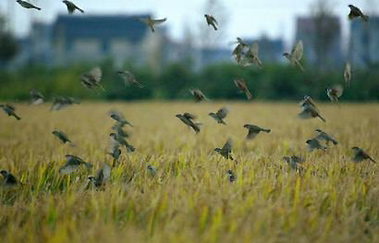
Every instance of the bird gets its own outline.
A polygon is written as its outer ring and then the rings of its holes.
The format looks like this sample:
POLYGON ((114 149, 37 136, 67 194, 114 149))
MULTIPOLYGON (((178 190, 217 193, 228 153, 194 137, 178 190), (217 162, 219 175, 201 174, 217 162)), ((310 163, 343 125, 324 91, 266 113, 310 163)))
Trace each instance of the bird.
POLYGON ((155 175, 156 177, 157 171, 156 167, 152 165, 148 165, 147 168, 148 173, 152 176, 154 177, 155 175))
POLYGON ((315 130, 318 134, 319 135, 315 138, 320 141, 323 140, 325 140, 327 145, 328 145, 330 141, 331 142, 335 145, 339 144, 338 143, 336 140, 325 132, 320 129, 318 129, 315 130))
POLYGON ((18 182, 14 175, 13 175, 10 173, 4 170, 1 170, 0 173, 4 178, 4 186, 8 187, 10 186, 14 186, 18 184, 18 182))
POLYGON ((13 105, 7 104, 0 104, 0 108, 2 108, 5 113, 9 116, 13 116, 14 117, 18 120, 19 120, 22 118, 16 114, 15 111, 15 107, 11 106, 13 105))
POLYGON ((166 21, 167 19, 168 18, 158 19, 153 19, 149 16, 146 18, 138 18, 138 20, 142 22, 148 26, 151 30, 153 32, 155 32, 155 30, 154 26, 157 25, 158 25, 166 21))
POLYGON ((223 119, 226 118, 226 117, 229 112, 229 110, 225 107, 224 107, 220 109, 215 113, 211 112, 210 111, 209 116, 210 116, 216 120, 218 124, 222 124, 226 125, 226 124, 223 119))
POLYGON ((176 117, 180 119, 183 123, 190 127, 197 133, 201 132, 200 131, 200 123, 195 123, 192 121, 196 119, 196 116, 186 112, 187 113, 181 114, 177 114, 176 117))
POLYGON ((134 146, 130 145, 125 138, 114 133, 110 133, 110 136, 111 146, 115 146, 116 142, 117 143, 122 146, 126 146, 125 147, 127 151, 128 152, 134 152, 135 150, 134 146))
POLYGON ((214 151, 218 153, 226 159, 234 160, 234 158, 233 158, 231 153, 233 152, 231 151, 233 143, 231 139, 228 139, 227 141, 222 148, 215 148, 214 151))
POLYGON ((94 187, 96 188, 100 188, 104 186, 106 182, 110 179, 111 175, 111 168, 109 165, 105 164, 104 164, 102 168, 98 171, 96 176, 88 176, 88 183, 86 187, 86 189, 89 189, 94 187))
POLYGON ((20 0, 15 1, 20 4, 23 8, 30 9, 34 9, 41 10, 41 8, 34 5, 26 1, 20 0))
POLYGON ((252 99, 252 95, 250 91, 247 86, 246 81, 243 79, 234 79, 234 83, 236 87, 240 90, 240 93, 245 93, 248 100, 251 100, 252 99))
POLYGON ((343 93, 343 89, 342 85, 335 85, 330 88, 328 88, 326 89, 327 95, 332 102, 338 102, 340 97, 341 97, 343 93))
POLYGON ((298 115, 299 118, 306 119, 319 117, 323 122, 327 122, 326 121, 320 114, 319 110, 316 105, 312 98, 309 96, 307 94, 299 104, 302 109, 302 110, 298 115))
POLYGON ((228 177, 230 182, 232 182, 236 181, 237 178, 236 177, 232 170, 228 170, 227 173, 228 177))
POLYGON ((134 74, 129 71, 117 71, 117 74, 123 79, 124 83, 126 86, 135 85, 140 88, 142 88, 144 87, 141 83, 137 81, 134 75, 134 74))
POLYGON ((249 124, 245 124, 243 127, 247 129, 248 129, 248 135, 247 133, 246 139, 251 140, 255 138, 260 132, 264 132, 269 133, 272 131, 269 129, 262 128, 258 126, 249 124))
POLYGON ((51 110, 57 111, 70 105, 75 104, 80 104, 80 101, 72 97, 55 97, 53 100, 52 105, 50 109, 51 110))
POLYGON ((123 114, 116 110, 110 110, 108 113, 112 119, 113 119, 119 123, 123 126, 126 125, 128 125, 132 127, 134 126, 124 118, 123 114))
POLYGON ((70 174, 77 170, 78 169, 80 165, 85 165, 87 169, 91 169, 93 166, 93 165, 84 161, 84 160, 77 156, 69 154, 66 154, 65 156, 66 162, 59 170, 60 174, 70 174))
POLYGON ((348 6, 350 9, 350 11, 348 15, 349 20, 350 20, 360 17, 366 22, 368 21, 369 17, 367 15, 363 14, 363 12, 357 7, 351 4, 348 5, 348 6))
POLYGON ((73 14, 75 10, 77 10, 81 12, 82 13, 84 13, 84 10, 83 10, 77 6, 72 2, 67 0, 63 0, 65 1, 61 1, 66 4, 68 12, 70 13, 68 14, 73 14))
POLYGON ((236 63, 241 63, 242 58, 245 53, 245 50, 249 48, 248 44, 243 40, 239 37, 237 37, 237 41, 235 42, 237 45, 234 50, 233 49, 232 55, 235 59, 238 62, 236 63))
POLYGON ((51 133, 54 135, 58 138, 60 139, 63 144, 69 143, 71 147, 74 147, 75 146, 71 141, 66 134, 61 131, 57 130, 55 130, 51 133))
POLYGON ((44 101, 44 96, 38 91, 34 89, 31 89, 29 93, 30 97, 30 104, 34 105, 38 105, 43 103, 44 101))
POLYGON ((321 145, 318 139, 314 138, 313 139, 309 139, 306 141, 308 149, 308 151, 312 151, 316 149, 318 149, 325 150, 327 147, 321 145))
POLYGON ((112 145, 111 146, 110 152, 106 153, 112 156, 114 160, 113 163, 112 167, 115 167, 120 157, 122 152, 120 148, 119 149, 119 145, 120 144, 116 143, 112 145))
POLYGON ((262 67, 262 62, 259 57, 259 48, 258 43, 254 42, 252 45, 252 47, 248 49, 246 56, 247 56, 247 60, 248 62, 253 64, 259 67, 262 67))
POLYGON ((344 75, 345 82, 347 85, 351 85, 350 84, 352 77, 351 64, 348 62, 346 62, 345 66, 344 75))
POLYGON ((311 106, 312 107, 318 110, 317 106, 315 102, 309 95, 305 95, 301 101, 299 103, 300 107, 304 108, 307 107, 311 106))
POLYGON ((189 91, 192 95, 193 96, 195 101, 198 102, 204 101, 208 100, 206 96, 204 95, 202 91, 198 89, 192 88, 193 89, 189 89, 189 91))
POLYGON ((125 138, 129 138, 130 136, 128 132, 124 130, 123 131, 123 127, 124 125, 122 123, 118 122, 116 124, 112 126, 112 130, 114 130, 117 134, 118 135, 125 138))
POLYGON ((95 90, 95 92, 97 88, 99 88, 104 91, 106 90, 100 84, 102 77, 102 72, 100 68, 101 67, 95 67, 89 71, 85 73, 84 73, 80 76, 81 82, 84 87, 88 89, 95 90))
POLYGON ((297 66, 302 71, 304 71, 304 69, 300 62, 301 59, 303 55, 303 43, 300 39, 296 44, 291 53, 284 53, 283 56, 285 57, 290 61, 291 65, 297 66))
POLYGON ((354 154, 353 161, 357 163, 367 159, 374 163, 376 163, 376 161, 365 152, 365 151, 358 147, 352 147, 352 148, 354 152, 354 154))
POLYGON ((216 19, 213 16, 206 14, 203 16, 207 19, 206 20, 208 26, 211 26, 215 29, 213 30, 217 30, 217 26, 215 26, 219 24, 218 23, 216 19))
POLYGON ((301 172, 303 169, 301 165, 305 160, 301 157, 294 155, 289 157, 287 156, 283 157, 283 158, 289 165, 291 169, 296 171, 301 172))

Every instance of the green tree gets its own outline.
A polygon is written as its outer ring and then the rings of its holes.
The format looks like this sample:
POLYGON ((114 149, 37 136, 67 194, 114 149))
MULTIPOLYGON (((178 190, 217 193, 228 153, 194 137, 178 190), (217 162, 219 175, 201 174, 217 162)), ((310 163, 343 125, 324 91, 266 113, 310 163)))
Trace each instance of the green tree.
POLYGON ((0 63, 8 63, 17 53, 18 49, 16 41, 12 34, 6 29, 6 21, 4 17, 0 15, 0 63))

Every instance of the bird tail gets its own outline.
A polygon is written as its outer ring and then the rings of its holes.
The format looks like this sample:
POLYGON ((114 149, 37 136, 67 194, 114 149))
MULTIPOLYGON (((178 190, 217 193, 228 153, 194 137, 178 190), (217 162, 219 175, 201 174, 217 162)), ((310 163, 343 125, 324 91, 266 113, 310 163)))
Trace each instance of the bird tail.
POLYGON ((80 8, 76 8, 82 13, 85 13, 83 12, 85 11, 80 8))
POLYGON ((40 11, 42 9, 38 7, 36 7, 34 8, 40 11))
POLYGON ((245 92, 248 100, 251 100, 252 99, 252 95, 250 91, 248 90, 245 92))
POLYGON ((14 114, 13 115, 17 120, 21 120, 21 117, 17 116, 19 115, 14 114))
POLYGON ((299 61, 296 61, 296 65, 299 67, 302 72, 306 71, 305 70, 304 68, 299 61))
POLYGON ((323 122, 327 122, 326 121, 322 116, 318 114, 318 116, 323 122))
POLYGON ((339 143, 335 140, 331 140, 334 145, 337 145, 339 143))
POLYGON ((377 163, 373 158, 369 157, 369 160, 373 162, 373 163, 377 163))
POLYGON ((218 31, 216 30, 218 30, 216 26, 214 24, 213 26, 214 30, 218 31))
POLYGON ((271 131, 271 129, 264 129, 261 131, 267 132, 265 133, 270 133, 271 131))

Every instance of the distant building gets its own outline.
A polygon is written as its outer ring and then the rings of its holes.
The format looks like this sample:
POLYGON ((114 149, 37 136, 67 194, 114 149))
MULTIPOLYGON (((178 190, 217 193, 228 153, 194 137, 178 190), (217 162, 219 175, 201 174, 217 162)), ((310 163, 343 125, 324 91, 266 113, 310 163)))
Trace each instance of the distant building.
POLYGON ((379 62, 379 16, 370 16, 369 22, 364 22, 360 19, 354 20, 350 22, 350 31, 349 54, 348 52, 350 62, 355 66, 361 67, 365 67, 379 62))
POLYGON ((282 39, 270 39, 266 36, 262 36, 261 38, 254 40, 248 40, 247 38, 246 42, 250 45, 254 42, 258 43, 259 49, 259 56, 263 63, 280 63, 284 60, 282 55, 284 52, 284 43, 282 39))

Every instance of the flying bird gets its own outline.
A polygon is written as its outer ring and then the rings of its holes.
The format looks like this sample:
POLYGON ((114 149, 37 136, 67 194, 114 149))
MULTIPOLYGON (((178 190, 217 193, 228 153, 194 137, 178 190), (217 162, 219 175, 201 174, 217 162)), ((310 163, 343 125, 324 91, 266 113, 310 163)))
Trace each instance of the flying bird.
POLYGON ((233 143, 231 139, 228 139, 224 146, 221 148, 215 148, 214 151, 218 153, 226 159, 234 160, 234 158, 233 158, 231 153, 233 152, 231 151, 233 143))
POLYGON ((234 82, 235 86, 239 89, 240 93, 245 93, 246 96, 248 100, 251 100, 252 99, 252 95, 250 91, 247 86, 246 81, 243 79, 234 79, 234 82))
POLYGON ((319 117, 323 122, 327 122, 326 121, 320 114, 319 110, 311 97, 306 95, 302 101, 299 104, 302 109, 302 110, 298 115, 299 118, 306 119, 319 117))
POLYGON ((357 147, 353 147, 352 150, 353 148, 354 154, 353 161, 358 163, 359 162, 360 162, 367 159, 373 162, 374 163, 376 163, 377 162, 364 151, 361 149, 357 147))
POLYGON ((284 53, 283 56, 287 58, 290 61, 291 65, 297 66, 302 71, 304 71, 304 69, 300 62, 301 59, 303 55, 303 43, 301 40, 297 42, 295 46, 291 52, 292 53, 284 53))
POLYGON ((4 178, 4 186, 8 187, 11 186, 17 185, 18 183, 17 178, 16 180, 15 176, 8 172, 4 170, 1 170, 0 173, 4 178))
POLYGON ((106 164, 104 164, 103 168, 102 168, 98 171, 96 176, 89 176, 88 179, 88 183, 86 189, 89 189, 95 187, 95 188, 99 188, 103 187, 108 180, 110 180, 111 174, 111 167, 106 164))
POLYGON ((264 132, 269 133, 272 131, 269 129, 265 129, 258 126, 249 124, 245 124, 243 127, 247 129, 248 129, 248 135, 247 133, 246 139, 251 140, 255 138, 260 132, 264 132))
POLYGON ((190 92, 194 98, 195 101, 198 102, 204 101, 208 100, 206 96, 205 96, 201 90, 197 89, 189 89, 190 92))
POLYGON ((213 30, 217 30, 217 26, 215 26, 219 24, 218 23, 216 19, 213 16, 206 14, 204 16, 206 19, 206 23, 207 21, 208 26, 211 26, 215 29, 213 30))
POLYGON ((232 170, 228 170, 227 173, 228 177, 230 182, 232 182, 236 181, 237 178, 236 177, 232 170))
POLYGON ((116 110, 112 110, 107 113, 111 116, 110 117, 119 123, 123 126, 126 125, 128 125, 132 127, 134 126, 124 118, 123 114, 116 110))
POLYGON ((245 54, 246 49, 250 48, 249 47, 247 43, 243 40, 241 38, 237 37, 237 41, 235 42, 237 45, 234 50, 233 49, 232 55, 235 59, 238 62, 236 63, 241 63, 241 61, 243 57, 245 54))
POLYGON ((51 133, 54 135, 58 138, 60 139, 63 144, 69 143, 71 147, 74 147, 75 146, 71 141, 66 134, 61 131, 57 130, 55 130, 51 133))
POLYGON ((80 77, 82 85, 86 88, 89 89, 97 91, 96 89, 99 88, 104 91, 106 90, 100 84, 102 77, 102 72, 100 68, 101 67, 96 67, 87 72, 82 74, 80 77))
POLYGON ((35 9, 40 10, 42 9, 26 1, 20 0, 15 1, 20 4, 23 8, 30 9, 35 9))
POLYGON ((134 74, 129 71, 118 71, 117 74, 121 77, 124 82, 124 83, 126 86, 135 85, 140 88, 142 88, 144 87, 141 83, 137 81, 134 75, 134 74))
POLYGON ((328 88, 326 89, 327 95, 332 102, 338 102, 340 97, 341 97, 343 93, 343 89, 342 85, 335 85, 330 88, 328 88))
POLYGON ((259 67, 262 67, 262 62, 259 57, 259 48, 258 43, 254 42, 252 45, 252 47, 248 50, 246 55, 247 57, 248 62, 253 64, 259 67))
POLYGON ((81 12, 82 13, 84 13, 84 10, 83 10, 76 5, 72 2, 67 0, 63 0, 65 1, 61 1, 66 4, 68 12, 70 13, 68 14, 73 14, 75 10, 77 10, 81 12))
POLYGON ((51 110, 57 111, 66 107, 70 105, 76 104, 80 104, 80 101, 72 97, 55 97, 53 100, 52 105, 50 109, 51 110))
POLYGON ((44 101, 44 96, 38 91, 34 89, 31 89, 29 93, 30 97, 30 104, 34 105, 38 105, 43 103, 44 101))
POLYGON ((155 32, 155 25, 158 25, 166 21, 167 19, 168 18, 158 19, 153 19, 149 16, 146 18, 138 18, 138 20, 142 22, 148 26, 151 30, 153 32, 155 32))
POLYGON ((87 169, 91 169, 93 165, 84 161, 84 160, 79 157, 74 155, 66 154, 65 156, 66 162, 59 170, 60 174, 70 174, 77 170, 78 169, 80 165, 84 165, 87 169))
POLYGON ((308 151, 312 151, 316 149, 318 149, 325 150, 327 147, 321 145, 318 139, 314 138, 312 139, 310 139, 306 141, 307 145, 308 151))
POLYGON ((117 134, 118 135, 125 138, 129 138, 130 136, 128 132, 124 130, 123 131, 123 127, 124 125, 122 123, 118 122, 113 126, 112 125, 112 130, 114 130, 117 134))
POLYGON ((134 146, 130 145, 125 138, 114 133, 110 133, 110 136, 111 146, 115 146, 116 142, 117 143, 122 146, 126 146, 125 147, 127 151, 128 152, 134 152, 135 150, 134 146))
POLYGON ((352 75, 351 66, 349 62, 346 62, 345 66, 344 75, 345 82, 348 86, 350 84, 352 77, 352 75))
POLYGON ((120 157, 122 152, 120 148, 119 149, 119 145, 120 144, 116 143, 112 145, 111 146, 110 152, 106 153, 112 156, 114 160, 113 163, 112 167, 115 167, 120 157))
POLYGON ((325 132, 320 129, 318 129, 314 130, 318 133, 318 136, 315 138, 320 141, 322 140, 326 141, 327 146, 328 145, 330 141, 331 142, 335 145, 339 144, 338 143, 335 139, 325 132))
POLYGON ((347 6, 350 8, 349 16, 348 14, 349 21, 350 20, 360 17, 366 22, 368 21, 369 17, 367 15, 363 14, 363 13, 359 8, 355 6, 350 4, 350 5, 347 6))
POLYGON ((294 155, 289 157, 287 156, 283 157, 283 158, 289 165, 291 169, 299 172, 303 170, 302 166, 301 165, 305 160, 301 157, 294 155))
POLYGON ((216 120, 218 124, 222 124, 226 125, 226 124, 223 119, 226 118, 227 115, 229 111, 228 110, 226 107, 224 107, 220 109, 215 113, 211 112, 210 111, 209 116, 210 116, 216 120))
POLYGON ((189 113, 185 113, 183 114, 177 114, 176 117, 180 119, 183 123, 190 127, 197 133, 201 132, 200 131, 200 123, 195 123, 192 121, 196 119, 196 116, 189 113))
POLYGON ((2 108, 5 113, 9 116, 13 116, 14 117, 18 120, 19 120, 22 118, 18 116, 15 112, 15 107, 11 106, 13 105, 7 104, 0 104, 0 108, 2 108))

